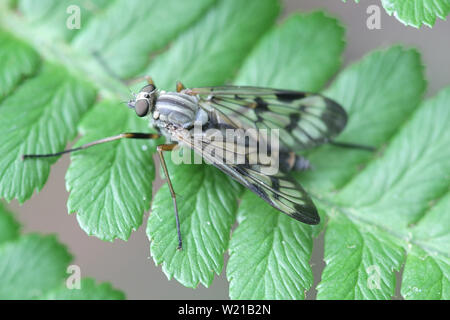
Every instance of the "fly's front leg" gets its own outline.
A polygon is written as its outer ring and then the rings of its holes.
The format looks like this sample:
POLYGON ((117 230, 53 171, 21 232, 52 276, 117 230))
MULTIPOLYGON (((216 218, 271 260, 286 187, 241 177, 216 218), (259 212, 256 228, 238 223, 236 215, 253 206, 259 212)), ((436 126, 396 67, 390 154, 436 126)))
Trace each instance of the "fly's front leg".
POLYGON ((185 86, 179 81, 177 81, 176 86, 176 90, 178 93, 185 89, 185 86))
POLYGON ((108 137, 98 140, 93 141, 85 144, 79 147, 74 148, 65 150, 59 152, 46 154, 27 154, 21 156, 23 160, 27 159, 46 158, 59 156, 68 153, 84 150, 94 146, 122 139, 157 139, 161 136, 159 134, 147 133, 131 132, 124 133, 114 136, 108 137))
POLYGON ((173 203, 175 212, 176 223, 178 238, 178 245, 177 249, 182 249, 182 239, 181 235, 179 218, 176 197, 170 177, 168 171, 164 158, 163 152, 166 151, 171 151, 175 148, 177 144, 165 144, 157 146, 157 150, 163 169, 165 175, 167 180, 173 203))

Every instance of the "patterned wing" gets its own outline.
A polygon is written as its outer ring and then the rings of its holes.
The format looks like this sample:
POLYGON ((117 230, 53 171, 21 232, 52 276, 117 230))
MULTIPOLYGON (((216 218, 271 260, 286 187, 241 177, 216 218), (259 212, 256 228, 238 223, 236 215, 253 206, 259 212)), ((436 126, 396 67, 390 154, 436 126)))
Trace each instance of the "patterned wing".
POLYGON ((217 122, 234 127, 246 129, 250 128, 259 129, 279 129, 280 145, 294 151, 307 149, 329 141, 339 134, 345 127, 347 120, 347 114, 341 106, 332 100, 321 95, 296 91, 282 90, 265 88, 238 86, 225 86, 221 87, 209 87, 185 89, 184 93, 199 95, 201 99, 199 103, 201 107, 215 117, 217 122))
MULTIPOLYGON (((204 158, 206 162, 212 164, 253 192, 272 206, 295 219, 308 224, 318 224, 320 219, 315 206, 306 191, 293 179, 283 172, 278 170, 274 171, 271 163, 260 163, 252 164, 248 161, 257 150, 249 148, 241 148, 235 145, 231 145, 230 142, 215 141, 207 132, 203 132, 200 137, 189 134, 178 135, 177 140, 181 143, 191 148, 198 154, 204 158), (241 156, 245 160, 241 163, 230 162, 229 159, 236 159, 241 156)), ((220 128, 219 123, 216 128, 220 128)))
MULTIPOLYGON (((306 191, 293 179, 286 174, 280 171, 273 175, 265 175, 256 170, 251 167, 247 167, 240 165, 230 167, 236 171, 244 182, 243 184, 275 208, 297 220, 307 224, 315 225, 319 223, 320 219, 315 206, 306 191)), ((227 172, 230 168, 224 168, 223 171, 227 172)))

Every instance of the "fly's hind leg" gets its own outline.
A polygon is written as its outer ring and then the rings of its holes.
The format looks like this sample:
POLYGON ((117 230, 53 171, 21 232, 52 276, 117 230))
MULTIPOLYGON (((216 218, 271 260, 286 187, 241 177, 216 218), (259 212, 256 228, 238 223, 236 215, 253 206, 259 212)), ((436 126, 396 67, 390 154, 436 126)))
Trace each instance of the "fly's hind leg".
POLYGON ((178 238, 178 245, 177 249, 182 249, 182 240, 180 228, 180 224, 177 205, 176 198, 176 197, 170 177, 168 171, 164 158, 163 152, 166 151, 171 151, 175 148, 177 144, 165 144, 157 146, 157 150, 161 163, 164 173, 166 177, 169 188, 174 206, 176 223, 178 238))
POLYGON ((294 171, 306 171, 312 169, 312 166, 308 159, 302 156, 298 155, 293 152, 280 152, 279 155, 279 162, 281 171, 285 172, 294 171))
POLYGON ((311 170, 312 168, 312 166, 309 160, 302 156, 296 155, 295 158, 294 166, 293 166, 292 170, 297 171, 304 171, 311 170))

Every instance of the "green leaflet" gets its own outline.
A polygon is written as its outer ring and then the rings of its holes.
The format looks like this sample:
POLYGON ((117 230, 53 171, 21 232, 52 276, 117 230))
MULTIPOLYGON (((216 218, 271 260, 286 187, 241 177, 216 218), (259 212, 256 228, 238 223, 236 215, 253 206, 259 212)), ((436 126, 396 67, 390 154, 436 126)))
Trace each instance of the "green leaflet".
POLYGON ((46 37, 65 40, 70 40, 88 25, 93 15, 98 14, 111 2, 107 0, 90 0, 89 2, 81 0, 47 0, 38 2, 31 0, 17 0, 17 8, 22 13, 32 26, 42 34, 46 34, 46 37), (79 28, 74 24, 79 20, 79 28))
POLYGON ((124 300, 126 296, 122 292, 115 289, 109 283, 105 283, 97 284, 95 280, 90 278, 82 278, 80 285, 81 289, 68 289, 64 286, 60 286, 60 287, 50 291, 42 297, 43 299, 54 300, 124 300))
POLYGON ((13 240, 18 237, 19 233, 20 226, 18 222, 14 220, 12 213, 8 212, 1 202, 0 203, 0 245, 8 241, 13 240))
POLYGON ((406 262, 403 273, 401 293, 405 299, 418 300, 423 300, 427 299, 432 300, 450 300, 450 258, 440 255, 431 255, 417 247, 414 247, 409 253, 406 262))
POLYGON ((0 279, 0 297, 3 299, 29 299, 38 297, 48 290, 59 285, 65 277, 66 273, 66 267, 72 259, 65 247, 58 243, 54 236, 42 236, 35 234, 28 234, 16 240, 5 243, 0 246, 0 271, 2 275, 0 279))
MULTIPOLYGON (((446 17, 450 12, 450 0, 381 0, 382 4, 387 13, 392 16, 393 15, 403 24, 419 28, 424 24, 432 28, 435 23, 437 17, 446 21, 446 17)), ((356 4, 360 2, 359 0, 355 0, 356 4)), ((346 0, 341 1, 346 2, 346 0)))
POLYGON ((76 136, 76 124, 92 103, 95 97, 95 90, 88 84, 70 75, 60 66, 45 64, 39 73, 16 88, 12 94, 4 99, 0 105, 0 152, 2 156, 0 160, 0 196, 8 200, 15 198, 22 203, 30 197, 35 190, 39 191, 46 182, 49 172, 50 165, 55 162, 57 158, 21 161, 21 154, 52 153, 62 150, 68 142, 76 136))
POLYGON ((107 283, 96 284, 94 280, 89 278, 81 279, 81 289, 69 289, 65 286, 66 280, 71 274, 66 271, 72 257, 68 252, 66 247, 58 242, 55 236, 46 236, 35 234, 20 235, 18 231, 20 226, 0 202, 0 229, 1 233, 0 250, 0 299, 124 299, 123 293, 114 289, 107 283))
POLYGON ((0 101, 10 93, 18 84, 23 78, 29 76, 36 71, 39 64, 39 57, 35 51, 25 43, 0 30, 0 71, 1 69, 0 78, 0 101))
POLYGON ((381 225, 390 230, 394 229, 398 232, 404 231, 412 224, 419 222, 425 212, 433 203, 429 203, 448 191, 450 178, 450 163, 449 159, 450 151, 445 147, 450 141, 450 136, 447 126, 450 114, 448 108, 449 90, 445 90, 433 100, 425 102, 405 125, 403 129, 392 139, 380 158, 374 161, 350 180, 335 198, 338 204, 347 204, 351 201, 354 214, 377 225, 381 225))
POLYGON ((166 90, 173 90, 175 86, 175 81, 180 80, 188 87, 193 87, 219 85, 232 78, 246 56, 259 39, 273 24, 280 10, 278 1, 274 0, 244 1, 234 0, 221 0, 207 12, 205 16, 176 40, 168 51, 155 58, 149 68, 145 71, 144 75, 151 75, 155 80, 157 86, 166 90))
POLYGON ((305 292, 310 288, 313 282, 313 276, 309 261, 312 249, 311 226, 304 225, 272 208, 251 192, 247 191, 239 208, 239 225, 233 234, 229 249, 230 257, 227 267, 227 277, 230 282, 230 298, 237 299, 304 299, 305 292))
POLYGON ((415 243, 432 252, 437 252, 439 251, 445 254, 450 252, 450 234, 448 231, 450 223, 450 214, 447 212, 450 204, 450 192, 443 193, 442 197, 429 201, 428 206, 425 213, 421 215, 419 220, 409 226, 411 234, 409 236, 413 238, 415 243))
POLYGON ((274 87, 315 92, 321 89, 340 67, 341 61, 341 55, 345 46, 344 29, 336 19, 330 17, 322 11, 305 14, 295 14, 282 23, 282 25, 268 32, 249 55, 240 69, 234 83, 238 85, 252 85, 266 87, 274 87))
MULTIPOLYGON (((356 143, 377 147, 381 147, 409 117, 418 105, 426 87, 420 55, 415 51, 395 46, 386 50, 376 51, 342 71, 337 78, 325 92, 326 95, 340 103, 347 111, 349 119, 346 127, 342 134, 337 137, 337 141, 356 143)), ((314 165, 315 169, 298 175, 306 186, 318 196, 322 193, 334 191, 344 185, 356 174, 376 155, 369 152, 339 148, 329 145, 325 145, 306 152, 306 156, 314 165)))
POLYGON ((336 215, 330 217, 325 236, 325 259, 327 263, 319 288, 318 297, 324 299, 336 298, 385 299, 392 297, 395 282, 393 270, 398 270, 404 261, 404 247, 409 252, 402 285, 402 294, 405 298, 424 297, 447 298, 449 273, 448 262, 449 250, 448 243, 450 220, 447 196, 450 183, 450 162, 448 146, 450 142, 450 135, 447 127, 450 120, 449 104, 450 98, 450 89, 445 89, 435 98, 425 102, 392 140, 382 156, 374 161, 349 182, 328 205, 334 208, 336 215), (378 267, 381 286, 377 288, 368 290, 364 269, 368 266, 378 267), (431 270, 426 279, 418 273, 412 274, 411 270, 418 271, 426 267, 431 270), (347 264, 344 268, 341 262, 352 249, 354 251, 353 260, 347 259, 347 264), (359 233, 359 242, 348 236, 352 227, 354 234, 359 233), (340 287, 340 293, 336 295, 336 287, 340 287), (439 222, 435 210, 439 210, 439 222), (372 231, 366 231, 369 225, 372 231), (342 250, 338 250, 335 246, 340 246, 342 250))
MULTIPOLYGON (((69 213, 76 212, 79 223, 83 230, 90 235, 94 235, 103 240, 113 241, 116 237, 125 240, 141 225, 144 212, 149 209, 149 204, 152 194, 152 182, 154 178, 154 167, 152 157, 154 142, 139 140, 123 139, 117 141, 93 147, 82 152, 73 153, 71 157, 71 164, 66 175, 67 188, 70 193, 68 203, 69 213)), ((79 127, 79 131, 83 134, 83 138, 78 141, 76 146, 109 136, 113 136, 125 132, 149 132, 150 128, 146 122, 136 116, 133 110, 116 101, 104 101, 94 107, 92 111, 84 118, 79 127)))
POLYGON ((126 78, 141 73, 143 68, 150 62, 151 53, 162 49, 181 32, 195 22, 216 0, 153 0, 149 1, 133 0, 113 1, 101 15, 97 15, 77 36, 73 41, 73 45, 81 50, 98 53, 114 74, 126 78))
POLYGON ((394 296, 396 283, 394 270, 398 272, 404 258, 404 254, 400 245, 388 235, 372 227, 352 221, 343 216, 330 217, 325 232, 325 261, 327 265, 322 274, 321 282, 318 287, 318 299, 389 299, 394 296))
MULTIPOLYGON (((312 233, 317 227, 313 228, 285 216, 247 190, 239 209, 239 225, 233 234, 230 246, 230 258, 227 268, 227 277, 230 282, 230 297, 241 299, 303 299, 306 291, 312 286, 313 280, 309 261, 312 249, 312 233)), ((318 91, 339 67, 344 44, 343 37, 345 32, 335 19, 328 17, 320 12, 304 15, 295 15, 264 37, 243 65, 237 78, 237 83, 263 86, 318 91), (272 61, 267 67, 261 68, 265 61, 272 61)))
POLYGON ((419 0, 382 0, 382 3, 387 13, 390 15, 394 14, 397 19, 406 25, 410 25, 419 28, 424 24, 431 27, 435 24, 437 17, 446 21, 446 17, 450 12, 450 0, 429 0, 425 1, 419 0))

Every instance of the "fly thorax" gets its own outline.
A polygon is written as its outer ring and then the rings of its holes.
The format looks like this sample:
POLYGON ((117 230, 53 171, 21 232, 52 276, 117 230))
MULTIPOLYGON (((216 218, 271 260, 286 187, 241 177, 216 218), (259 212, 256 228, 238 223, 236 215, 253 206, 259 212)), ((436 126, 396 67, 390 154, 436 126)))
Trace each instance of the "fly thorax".
POLYGON ((189 95, 182 93, 169 92, 165 93, 161 93, 156 102, 156 106, 153 114, 153 118, 158 121, 154 123, 165 123, 173 125, 177 127, 187 128, 192 127, 198 116, 199 107, 198 106, 198 98, 195 96, 189 95))

